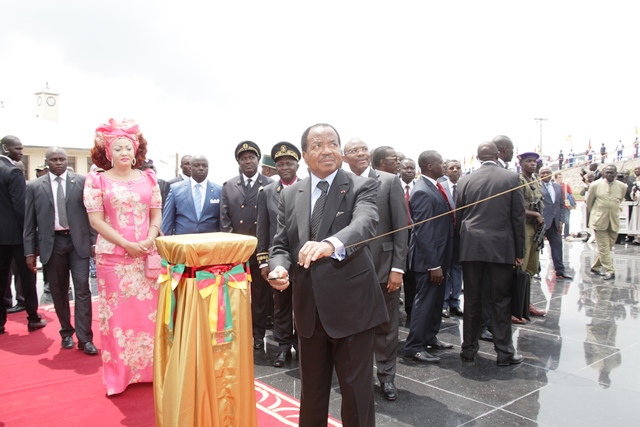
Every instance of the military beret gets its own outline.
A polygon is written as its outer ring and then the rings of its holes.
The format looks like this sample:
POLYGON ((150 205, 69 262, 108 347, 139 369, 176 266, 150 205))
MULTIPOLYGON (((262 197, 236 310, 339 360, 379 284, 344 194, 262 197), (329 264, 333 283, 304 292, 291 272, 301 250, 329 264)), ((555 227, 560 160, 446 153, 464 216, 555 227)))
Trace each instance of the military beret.
POLYGON ((244 141, 240 143, 236 146, 235 155, 237 161, 239 157, 242 152, 248 151, 252 151, 256 154, 258 158, 261 158, 261 152, 259 146, 255 143, 251 141, 244 141))
POLYGON ((279 142, 273 146, 271 152, 271 156, 275 162, 279 157, 288 156, 293 157, 296 161, 300 161, 301 153, 295 145, 288 142, 279 142))
POLYGON ((49 167, 45 165, 39 165, 37 166, 36 166, 35 170, 38 171, 43 171, 49 167))
POLYGON ((262 161, 261 165, 267 167, 274 169, 275 169, 275 163, 273 158, 271 157, 273 156, 267 155, 266 154, 262 156, 262 161))
POLYGON ((520 161, 531 158, 536 160, 540 157, 538 153, 532 152, 524 152, 526 153, 519 154, 517 157, 520 161))

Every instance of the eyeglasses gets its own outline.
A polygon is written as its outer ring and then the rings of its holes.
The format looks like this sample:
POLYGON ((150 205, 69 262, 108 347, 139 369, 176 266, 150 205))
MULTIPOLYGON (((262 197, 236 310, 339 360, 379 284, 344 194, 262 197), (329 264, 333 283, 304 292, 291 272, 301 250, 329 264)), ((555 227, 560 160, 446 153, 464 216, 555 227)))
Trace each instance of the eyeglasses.
POLYGON ((356 155, 360 153, 365 153, 369 151, 367 147, 361 147, 357 148, 353 148, 346 151, 345 154, 352 155, 356 155))
POLYGON ((390 157, 384 158, 385 161, 398 162, 398 157, 396 156, 394 157, 390 157))

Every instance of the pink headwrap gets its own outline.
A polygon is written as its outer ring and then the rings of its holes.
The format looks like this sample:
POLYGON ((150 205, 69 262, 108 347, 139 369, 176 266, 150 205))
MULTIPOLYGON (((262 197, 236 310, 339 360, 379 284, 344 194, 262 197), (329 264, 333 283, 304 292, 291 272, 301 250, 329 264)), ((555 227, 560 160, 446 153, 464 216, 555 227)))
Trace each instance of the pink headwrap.
POLYGON ((112 144, 119 139, 127 139, 132 142, 134 151, 134 153, 137 153, 139 142, 139 134, 140 136, 139 126, 131 119, 124 119, 120 121, 110 118, 108 124, 101 124, 96 130, 95 142, 105 148, 105 153, 108 160, 112 161, 111 148, 112 144))

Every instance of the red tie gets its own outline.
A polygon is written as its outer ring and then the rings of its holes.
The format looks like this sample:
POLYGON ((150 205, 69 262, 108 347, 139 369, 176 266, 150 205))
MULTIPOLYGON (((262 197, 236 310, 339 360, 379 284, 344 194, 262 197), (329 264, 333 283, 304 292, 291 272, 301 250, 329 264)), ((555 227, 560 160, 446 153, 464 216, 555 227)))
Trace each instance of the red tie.
POLYGON ((405 197, 406 205, 408 216, 408 225, 411 225, 411 219, 409 203, 410 197, 410 187, 411 186, 407 185, 405 187, 405 197))
MULTIPOLYGON (((450 211, 452 210, 452 208, 447 195, 443 187, 440 183, 436 181, 436 185, 439 191, 440 191, 444 198, 450 211)), ((455 224, 455 216, 452 211, 453 221, 454 219, 454 226, 455 224)))

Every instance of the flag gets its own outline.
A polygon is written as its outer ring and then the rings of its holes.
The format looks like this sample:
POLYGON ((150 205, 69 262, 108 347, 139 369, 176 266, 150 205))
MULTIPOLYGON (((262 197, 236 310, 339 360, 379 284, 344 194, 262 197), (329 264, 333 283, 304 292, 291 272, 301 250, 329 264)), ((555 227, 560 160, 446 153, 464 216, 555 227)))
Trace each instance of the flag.
POLYGON ((635 129, 635 134, 638 135, 638 128, 636 124, 635 129))
POLYGON ((571 134, 570 134, 566 137, 566 141, 570 143, 571 145, 572 139, 571 134))
POLYGON ((466 170, 467 168, 466 156, 464 156, 463 159, 463 169, 466 170))
POLYGON ((540 147, 538 144, 535 149, 535 152, 539 154, 540 154, 540 147))
POLYGON ((592 149, 591 140, 589 137, 588 148, 589 151, 592 149))

